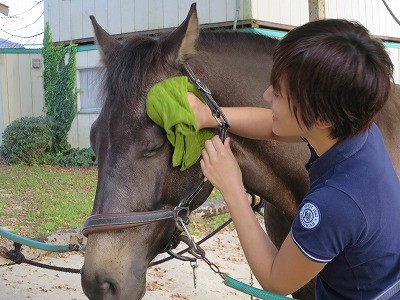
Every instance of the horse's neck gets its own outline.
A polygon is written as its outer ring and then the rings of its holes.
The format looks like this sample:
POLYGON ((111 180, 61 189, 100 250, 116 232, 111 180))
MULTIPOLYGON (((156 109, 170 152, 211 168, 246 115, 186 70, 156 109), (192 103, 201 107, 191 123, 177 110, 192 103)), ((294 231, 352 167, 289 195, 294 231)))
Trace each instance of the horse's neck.
POLYGON ((395 85, 394 90, 390 97, 388 101, 382 109, 377 116, 375 120, 381 131, 385 142, 386 147, 390 156, 396 172, 399 178, 400 178, 400 115, 400 85, 395 85))
MULTIPOLYGON (((256 39, 246 44, 246 40, 235 39, 230 46, 228 42, 219 43, 214 41, 200 45, 197 55, 193 59, 193 68, 197 76, 207 84, 213 93, 216 100, 220 106, 265 106, 267 105, 262 98, 263 93, 269 84, 270 72, 272 64, 272 54, 273 41, 264 45, 262 39, 256 39)), ((265 38, 269 41, 271 39, 265 38)))

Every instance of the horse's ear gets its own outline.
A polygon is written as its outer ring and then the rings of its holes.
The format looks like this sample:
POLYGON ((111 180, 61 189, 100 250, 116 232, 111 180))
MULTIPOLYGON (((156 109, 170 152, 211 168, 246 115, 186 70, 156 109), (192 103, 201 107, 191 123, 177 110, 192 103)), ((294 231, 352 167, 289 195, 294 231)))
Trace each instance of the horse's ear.
POLYGON ((199 27, 197 14, 196 7, 196 3, 193 3, 190 8, 189 12, 186 18, 182 24, 176 29, 164 40, 162 45, 163 49, 168 56, 173 58, 175 63, 180 64, 184 62, 188 56, 195 53, 195 49, 197 41, 199 34, 199 27))
POLYGON ((90 17, 94 29, 95 37, 96 44, 99 46, 99 49, 103 59, 107 56, 107 54, 111 52, 114 48, 120 45, 118 41, 104 30, 97 22, 94 16, 92 14, 90 17))

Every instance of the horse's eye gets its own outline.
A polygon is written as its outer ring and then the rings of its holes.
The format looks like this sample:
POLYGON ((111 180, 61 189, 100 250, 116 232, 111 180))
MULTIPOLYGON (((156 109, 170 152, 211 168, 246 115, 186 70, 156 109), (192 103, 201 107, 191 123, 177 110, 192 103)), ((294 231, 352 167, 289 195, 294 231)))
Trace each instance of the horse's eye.
POLYGON ((158 153, 163 147, 164 145, 164 143, 162 143, 157 145, 156 145, 150 149, 147 149, 143 154, 144 157, 151 157, 158 153))

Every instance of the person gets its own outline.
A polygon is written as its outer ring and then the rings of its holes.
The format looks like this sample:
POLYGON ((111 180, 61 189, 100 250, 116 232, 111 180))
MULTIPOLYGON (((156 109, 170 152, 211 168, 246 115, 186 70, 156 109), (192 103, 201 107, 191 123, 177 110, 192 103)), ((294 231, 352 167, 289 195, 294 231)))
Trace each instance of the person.
MULTIPOLYGON (((391 91, 393 65, 382 44, 370 36, 367 30, 360 24, 344 20, 331 19, 310 22, 290 31, 277 45, 273 57, 270 85, 263 95, 270 108, 244 107, 228 107, 222 108, 231 124, 230 132, 251 139, 274 139, 282 141, 304 141, 308 143, 311 153, 310 161, 305 165, 309 173, 310 188, 300 205, 297 216, 291 225, 291 230, 278 251, 262 229, 248 203, 240 169, 230 148, 230 137, 223 144, 217 136, 206 142, 200 163, 204 175, 221 193, 231 214, 246 258, 255 276, 264 289, 284 295, 292 294, 316 276, 316 299, 373 299, 400 280, 400 184, 383 142, 381 134, 373 118, 385 104, 391 91)), ((207 106, 191 93, 187 95, 200 128, 217 126, 207 106)), ((400 299, 399 292, 390 299, 400 299)))

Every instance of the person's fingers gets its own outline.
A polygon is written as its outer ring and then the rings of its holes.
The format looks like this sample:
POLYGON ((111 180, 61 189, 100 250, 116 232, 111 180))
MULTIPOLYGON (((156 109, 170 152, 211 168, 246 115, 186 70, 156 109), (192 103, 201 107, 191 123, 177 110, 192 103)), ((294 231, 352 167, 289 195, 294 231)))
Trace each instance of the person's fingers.
POLYGON ((227 137, 224 142, 224 144, 225 148, 230 150, 230 141, 231 141, 230 137, 227 137))
POLYGON ((224 151, 224 146, 220 138, 217 135, 213 137, 211 141, 213 145, 216 152, 219 152, 224 151))
POLYGON ((206 149, 203 149, 202 151, 202 155, 203 167, 206 164, 208 164, 210 160, 209 156, 206 149))
POLYGON ((211 155, 211 157, 215 155, 216 151, 214 143, 214 138, 211 140, 207 140, 205 143, 205 150, 207 151, 209 158, 211 155))
POLYGON ((231 138, 229 137, 227 137, 224 143, 224 146, 227 151, 234 157, 233 153, 231 149, 230 142, 231 144, 231 138))
POLYGON ((205 165, 204 158, 200 160, 200 165, 203 172, 204 174, 204 169, 205 165))

